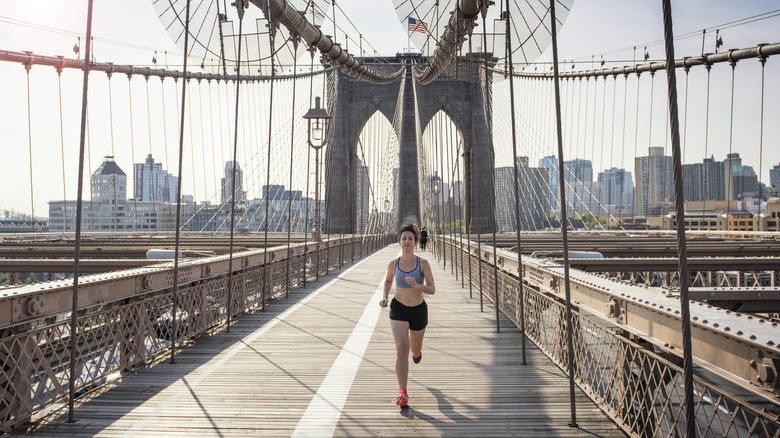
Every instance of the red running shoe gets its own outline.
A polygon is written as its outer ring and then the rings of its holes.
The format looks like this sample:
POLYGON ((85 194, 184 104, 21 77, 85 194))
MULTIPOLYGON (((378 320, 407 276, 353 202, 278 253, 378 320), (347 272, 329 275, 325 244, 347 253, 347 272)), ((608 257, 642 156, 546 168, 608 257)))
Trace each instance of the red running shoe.
POLYGON ((408 402, 409 398, 406 389, 402 389, 397 398, 395 403, 399 406, 404 407, 408 406, 408 402))

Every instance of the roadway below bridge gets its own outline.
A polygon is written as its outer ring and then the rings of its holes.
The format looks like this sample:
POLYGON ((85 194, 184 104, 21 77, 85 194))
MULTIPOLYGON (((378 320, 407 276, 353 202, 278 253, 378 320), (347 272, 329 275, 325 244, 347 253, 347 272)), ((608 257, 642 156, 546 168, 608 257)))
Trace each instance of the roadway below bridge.
POLYGON ((410 363, 409 395, 411 408, 402 410, 393 403, 398 392, 394 369, 395 349, 386 310, 378 307, 386 264, 398 254, 398 246, 392 245, 326 276, 267 305, 265 311, 242 315, 230 330, 199 338, 177 354, 175 365, 163 358, 157 364, 137 369, 79 399, 75 413, 77 423, 67 423, 67 412, 52 410, 31 427, 36 436, 58 437, 189 436, 251 437, 258 436, 584 436, 621 437, 625 434, 578 388, 575 393, 579 428, 570 428, 568 377, 529 341, 526 366, 521 364, 522 358, 519 329, 501 315, 501 333, 495 333, 495 314, 489 304, 482 313, 477 293, 472 297, 451 274, 437 263, 432 253, 420 253, 432 262, 438 292, 429 298, 430 319, 423 348, 424 360, 419 364, 410 363))

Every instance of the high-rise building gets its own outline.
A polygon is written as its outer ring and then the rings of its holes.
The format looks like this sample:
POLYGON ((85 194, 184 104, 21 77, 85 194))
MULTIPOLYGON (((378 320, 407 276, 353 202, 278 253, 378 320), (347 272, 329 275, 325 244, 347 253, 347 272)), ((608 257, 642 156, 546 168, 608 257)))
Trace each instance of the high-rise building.
POLYGON ((758 197, 759 193, 759 188, 757 175, 751 166, 744 166, 738 153, 730 153, 724 161, 725 166, 726 200, 732 201, 746 197, 758 197))
POLYGON ((612 167, 598 174, 598 181, 601 187, 601 201, 605 208, 611 213, 621 215, 633 213, 634 186, 631 172, 624 170, 626 169, 612 167))
POLYGON ((648 156, 635 158, 636 193, 636 212, 642 216, 663 214, 665 210, 674 205, 673 164, 672 156, 664 156, 664 147, 650 147, 648 156))
POLYGON ((495 190, 497 231, 502 232, 514 231, 519 224, 521 230, 529 230, 533 231, 543 229, 549 225, 549 215, 551 211, 548 192, 548 169, 530 168, 528 157, 517 157, 517 180, 519 208, 519 220, 517 220, 518 210, 515 201, 514 167, 500 167, 495 169, 495 190))
POLYGON ((105 156, 103 162, 91 176, 91 182, 92 202, 98 201, 101 204, 120 205, 124 205, 126 199, 127 179, 126 175, 116 163, 113 156, 105 156))
POLYGON ((363 165, 359 157, 357 158, 356 171, 356 212, 357 232, 361 233, 366 231, 368 227, 368 222, 370 218, 370 184, 368 172, 368 166, 363 165))
POLYGON ((780 164, 773 166, 773 168, 769 170, 770 180, 770 185, 776 188, 780 188, 780 164))
POLYGON ((225 162, 225 176, 221 179, 222 195, 222 203, 229 202, 231 201, 232 182, 234 165, 235 163, 235 198, 236 202, 245 200, 245 191, 243 185, 243 172, 237 162, 231 161, 225 162))
POLYGON ((724 187, 724 162, 715 161, 712 156, 711 158, 705 158, 702 163, 687 164, 683 165, 684 193, 686 203, 687 202, 714 200, 725 200, 724 187))
POLYGON ((539 163, 539 168, 546 169, 547 171, 547 185, 549 188, 549 203, 553 212, 560 213, 560 207, 558 200, 560 196, 559 191, 559 183, 558 162, 557 157, 551 155, 541 159, 539 163))
POLYGON ((148 155, 144 163, 134 163, 134 198, 139 201, 162 202, 175 203, 177 191, 178 179, 162 169, 162 163, 155 163, 151 154, 148 155))

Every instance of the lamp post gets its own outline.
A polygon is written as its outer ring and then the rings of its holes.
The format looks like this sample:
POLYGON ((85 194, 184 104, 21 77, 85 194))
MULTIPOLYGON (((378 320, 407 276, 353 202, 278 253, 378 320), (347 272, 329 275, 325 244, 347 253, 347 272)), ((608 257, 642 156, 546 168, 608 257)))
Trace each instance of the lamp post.
MULTIPOLYGON (((435 172, 434 176, 431 179, 431 190, 434 195, 435 203, 434 201, 435 215, 435 222, 434 232, 437 233, 440 225, 439 214, 439 195, 441 192, 441 186, 442 178, 438 176, 438 172, 435 172)), ((446 258, 445 260, 445 270, 446 268, 446 258)))
POLYGON ((389 199, 385 199, 384 204, 383 218, 384 230, 385 234, 388 235, 390 234, 390 225, 389 220, 390 222, 390 201, 389 199))
POLYGON ((319 184, 319 151, 326 145, 325 132, 325 125, 326 121, 332 118, 325 109, 320 107, 320 97, 315 97, 315 107, 310 109, 303 117, 308 123, 308 143, 315 151, 315 215, 312 233, 312 240, 317 241, 321 241, 320 225, 319 184))

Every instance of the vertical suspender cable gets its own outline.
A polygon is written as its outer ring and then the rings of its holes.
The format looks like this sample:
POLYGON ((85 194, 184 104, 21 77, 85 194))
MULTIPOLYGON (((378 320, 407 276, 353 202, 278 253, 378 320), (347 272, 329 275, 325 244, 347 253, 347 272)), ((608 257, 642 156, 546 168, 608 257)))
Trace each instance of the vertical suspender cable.
POLYGON ((62 104, 62 95, 61 78, 62 68, 57 68, 58 78, 59 115, 61 142, 62 171, 63 191, 63 218, 64 230, 67 234, 68 229, 67 206, 66 184, 65 169, 65 153, 63 125, 62 104))
MULTIPOLYGON (((683 122, 683 133, 681 145, 682 151, 682 162, 685 163, 685 157, 687 142, 687 130, 688 108, 689 75, 690 67, 684 64, 685 78, 685 92, 683 122)), ((666 129, 665 131, 665 137, 667 137, 666 129)))
MULTIPOLYGON (((461 220, 461 224, 465 230, 467 239, 466 246, 468 265, 469 296, 473 299, 473 276, 471 250, 471 213, 466 211, 467 205, 467 200, 466 193, 462 193, 463 199, 460 211, 461 220), (466 223, 467 218, 469 223, 466 223)), ((464 158, 463 163, 464 167, 462 187, 469 183, 465 181, 466 167, 470 160, 465 159, 469 156, 470 151, 466 147, 466 136, 462 137, 464 158)), ((461 110, 461 114, 465 115, 465 93, 463 89, 464 85, 462 80, 459 81, 461 110)), ((461 252, 461 257, 463 257, 463 241, 461 232, 460 246, 461 252)), ((463 60, 462 49, 460 49, 461 54, 460 59, 463 60)))
MULTIPOLYGON (((165 166, 170 170, 170 163, 168 157, 167 128, 165 102, 164 77, 161 77, 161 95, 162 117, 163 129, 164 151, 165 166)), ((174 201, 169 197, 170 191, 169 182, 170 178, 165 178, 165 190, 168 195, 167 203, 174 201)), ((179 174, 177 179, 181 177, 179 174)))
POLYGON ((518 260, 518 278, 520 309, 520 326, 522 350, 522 364, 526 366, 526 351, 524 313, 524 287, 522 271, 522 246, 520 225, 519 218, 520 213, 519 192, 519 175, 517 163, 516 117, 515 112, 514 83, 514 76, 512 55, 511 34, 510 30, 511 24, 511 17, 509 7, 509 1, 507 1, 505 11, 506 31, 507 60, 509 71, 510 111, 512 135, 512 149, 514 180, 514 191, 516 223, 517 254, 518 260))
MULTIPOLYGON (((203 103, 202 92, 201 79, 197 79, 198 97, 199 101, 198 101, 200 124, 200 137, 202 157, 203 172, 204 194, 204 199, 206 202, 209 198, 209 192, 207 187, 206 168, 205 139, 204 133, 203 112, 203 103)), ((213 141, 212 143, 212 153, 213 151, 213 141)), ((194 153, 193 158, 194 160, 194 153)))
POLYGON ((289 291, 291 286, 290 269, 291 269, 290 260, 292 256, 291 245, 292 208, 293 167, 295 130, 295 104, 297 79, 295 77, 297 73, 297 56, 298 42, 297 35, 293 35, 294 54, 293 69, 293 77, 291 107, 290 150, 289 186, 288 203, 287 228, 287 274, 286 278, 287 282, 285 296, 288 297, 289 291))
POLYGON ((273 104, 275 76, 275 61, 274 57, 276 24, 272 18, 270 8, 267 13, 269 28, 270 59, 271 67, 269 94, 268 130, 267 135, 268 135, 266 193, 264 194, 265 202, 264 233, 263 273, 262 294, 262 309, 265 310, 265 303, 266 299, 265 294, 268 281, 268 262, 267 255, 268 247, 269 207, 270 185, 270 169, 271 156, 273 117, 273 104))
POLYGON ((479 188, 478 169, 475 163, 475 155, 476 140, 475 136, 476 126, 474 102, 473 62, 474 54, 472 48, 472 34, 469 37, 469 54, 471 59, 468 59, 468 75, 470 98, 470 109, 471 135, 469 153, 469 167, 471 171, 471 177, 474 181, 467 181, 471 189, 466 193, 470 193, 468 205, 469 217, 470 221, 469 226, 472 226, 475 213, 477 217, 477 248, 478 288, 480 296, 480 312, 484 311, 482 276, 481 243, 481 218, 479 204, 479 199, 476 200, 476 206, 472 211, 472 206, 475 202, 475 192, 479 188))
POLYGON ((764 113, 765 79, 765 67, 766 57, 762 56, 760 52, 761 50, 761 46, 760 44, 757 50, 759 60, 761 63, 761 101, 760 120, 759 143, 759 179, 758 190, 759 194, 758 207, 758 214, 760 220, 761 212, 762 188, 762 180, 763 150, 764 113))
MULTIPOLYGON (((159 231, 160 224, 159 221, 159 215, 156 208, 157 202, 155 190, 155 185, 152 161, 151 159, 149 163, 150 181, 150 198, 153 204, 153 212, 155 224, 154 231, 159 231)), ((150 110, 149 87, 149 75, 145 75, 145 76, 147 111, 147 124, 149 139, 149 144, 150 158, 152 154, 152 144, 151 123, 150 110)))
MULTIPOLYGON (((491 194, 490 198, 491 202, 490 210, 492 213, 492 227, 493 267, 496 328, 496 332, 500 332, 499 288, 498 273, 496 227, 497 229, 495 184, 495 175, 493 174, 490 179, 490 185, 491 194)), ((492 101, 489 97, 492 95, 489 86, 489 70, 487 52, 486 13, 482 13, 483 31, 483 51, 485 52, 484 59, 484 91, 483 96, 487 97, 483 101, 485 115, 490 114, 490 117, 486 117, 486 122, 488 130, 488 137, 492 135, 492 101)), ((488 155, 494 170, 495 168, 495 153, 491 147, 488 155)))
POLYGON ((233 259, 234 241, 236 192, 237 160, 238 129, 239 123, 239 113, 240 91, 241 82, 240 79, 240 70, 242 37, 242 28, 244 12, 244 5, 243 0, 235 2, 239 17, 238 52, 236 66, 235 118, 234 137, 234 144, 231 169, 231 203, 230 216, 231 220, 230 231, 229 254, 229 263, 227 289, 227 311, 226 320, 227 326, 226 331, 230 334, 230 323, 232 315, 232 299, 233 259))
MULTIPOLYGON (((131 160, 135 166, 134 149, 134 136, 133 129, 134 131, 133 118, 132 95, 131 85, 132 75, 128 73, 128 85, 129 107, 130 138, 131 150, 131 160)), ((138 231, 138 219, 137 194, 134 194, 133 198, 134 210, 134 231, 138 231)))
MULTIPOLYGON (((193 199, 196 203, 197 199, 196 190, 197 184, 197 180, 195 166, 194 140, 193 127, 192 109, 191 107, 192 97, 187 103, 188 112, 187 110, 187 117, 189 121, 190 140, 191 163, 192 167, 193 189, 193 199)), ((185 77, 184 81, 191 94, 191 86, 190 79, 185 77)), ((208 200, 208 194, 204 193, 203 201, 208 200)))
POLYGON ((731 161, 732 157, 733 133, 734 100, 735 76, 735 72, 736 60, 731 60, 731 51, 729 51, 729 59, 732 70, 731 79, 730 119, 729 132, 729 153, 727 157, 727 167, 725 174, 729 178, 726 182, 726 193, 727 209, 726 207, 727 226, 730 219, 731 203, 731 192, 733 188, 732 182, 733 178, 732 171, 733 173, 733 166, 731 161))
POLYGON ((561 125, 560 102, 559 75, 556 19, 555 12, 555 0, 550 0, 551 29, 553 56, 556 122, 558 153, 558 159, 561 208, 561 228, 563 245, 564 267, 564 279, 566 310, 567 347, 568 353, 567 369, 569 377, 571 420, 569 427, 578 427, 576 419, 576 408, 574 396, 574 358, 571 301, 568 248, 567 222, 563 167, 563 146, 561 125))
POLYGON ((87 106, 90 52, 91 48, 91 33, 93 0, 89 0, 87 12, 86 47, 83 67, 84 71, 83 77, 79 151, 79 161, 77 195, 74 260, 73 287, 70 329, 70 346, 68 408, 68 423, 75 423, 75 405, 76 365, 78 334, 77 324, 78 308, 78 292, 80 269, 79 263, 80 259, 81 229, 83 194, 85 143, 87 120, 87 106))
MULTIPOLYGON (((711 64, 707 63, 705 65, 707 72, 706 106, 705 111, 705 127, 704 144, 705 148, 704 153, 704 157, 707 158, 708 146, 709 122, 710 96, 711 64)), ((704 166, 703 172, 704 196, 704 200, 702 206, 702 211, 704 211, 706 207, 706 202, 708 199, 708 189, 710 185, 707 179, 707 166, 704 166)), ((707 229, 709 232, 711 221, 707 219, 707 229)))
MULTIPOLYGON (((640 85, 641 73, 637 72, 636 108, 635 115, 635 127, 634 156, 635 164, 638 153, 638 137, 639 119, 640 85)), ((649 182, 650 172, 647 172, 648 181, 642 185, 646 188, 647 195, 643 195, 643 201, 644 207, 642 213, 645 217, 647 216, 648 200, 647 198, 650 196, 649 182)), ((636 215, 636 205, 634 205, 634 215, 636 215)), ((649 170, 649 163, 648 168, 649 170)))
MULTIPOLYGON (((627 90, 628 74, 624 72, 624 89, 623 96, 624 96, 622 129, 621 138, 622 147, 621 148, 621 169, 625 169, 625 139, 626 131, 627 109, 627 90)), ((636 186, 633 194, 631 214, 635 211, 636 198, 637 196, 636 191, 640 188, 636 186)), ((620 193, 622 194, 624 190, 624 182, 625 178, 620 178, 620 193)), ((619 210, 622 216, 623 212, 623 206, 622 204, 619 210)), ((634 221, 632 217, 632 224, 634 221)), ((637 183, 639 180, 637 177, 637 183)))
MULTIPOLYGON (((186 79, 182 84, 181 111, 179 123, 179 145, 178 168, 177 195, 177 200, 175 230, 174 271, 173 276, 173 303, 172 307, 173 325, 173 329, 171 347, 171 364, 175 363, 175 351, 176 341, 178 334, 177 318, 178 296, 178 277, 180 234, 182 189, 183 177, 183 156, 184 134, 184 121, 186 105, 186 79)), ((184 45, 182 77, 186 77, 187 73, 187 57, 189 46, 190 0, 187 0, 186 6, 185 23, 185 27, 184 31, 185 35, 184 45)))
MULTIPOLYGON (((89 125, 89 110, 87 107, 86 116, 86 143, 87 151, 88 169, 92 169, 91 162, 91 147, 89 125)), ((94 233, 94 217, 95 219, 94 209, 92 197, 90 195, 90 202, 89 200, 90 210, 90 231, 94 233)), ((90 187, 90 193, 92 193, 93 186, 91 177, 89 181, 90 187)))
POLYGON ((683 339, 684 396, 685 414, 687 429, 687 437, 695 437, 696 429, 694 404, 690 311, 689 307, 687 253, 685 234, 683 176, 680 145, 676 82, 673 32, 670 0, 663 0, 663 15, 665 42, 669 106, 674 174, 675 199, 677 214, 678 259, 679 265, 681 318, 683 339))
MULTIPOLYGON (((311 264, 308 261, 308 247, 309 225, 309 217, 310 175, 311 147, 307 147, 306 174, 306 188, 304 192, 305 196, 304 246, 304 257, 303 280, 303 287, 306 286, 307 275, 306 266, 311 264)), ((314 50, 310 48, 311 61, 310 68, 309 103, 308 108, 311 108, 311 104, 313 95, 313 86, 314 76, 313 72, 314 68, 314 50)))
MULTIPOLYGON (((114 147, 114 132, 113 115, 112 92, 111 85, 112 69, 107 74, 108 79, 109 103, 110 132, 111 136, 111 144, 112 156, 116 157, 115 156, 114 147)), ((113 183, 113 193, 114 215, 114 231, 116 232, 118 228, 117 222, 118 214, 118 206, 116 188, 117 183, 113 183)), ((94 218, 94 211, 90 213, 94 218)))
POLYGON ((30 87, 30 71, 33 65, 29 64, 25 64, 27 89, 27 101, 28 135, 29 166, 30 172, 30 190, 31 212, 31 216, 32 232, 35 232, 35 216, 34 211, 35 207, 34 202, 33 173, 33 157, 32 150, 31 127, 31 110, 30 87))

